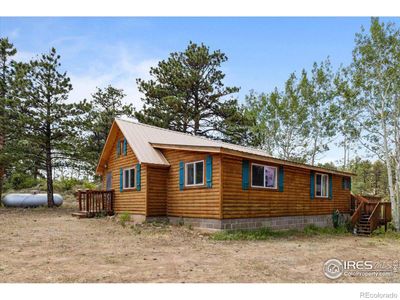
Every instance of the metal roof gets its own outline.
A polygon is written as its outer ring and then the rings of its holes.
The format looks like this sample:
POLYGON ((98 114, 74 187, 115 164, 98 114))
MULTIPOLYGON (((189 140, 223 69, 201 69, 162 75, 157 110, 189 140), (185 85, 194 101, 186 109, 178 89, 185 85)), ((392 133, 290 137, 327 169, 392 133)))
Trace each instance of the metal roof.
POLYGON ((118 119, 116 119, 116 122, 122 132, 127 139, 129 144, 134 151, 139 161, 146 163, 161 164, 169 164, 164 157, 161 152, 154 148, 152 144, 160 144, 181 146, 200 147, 223 148, 268 157, 272 157, 264 151, 252 148, 231 144, 206 138, 183 133, 135 122, 118 119))
MULTIPOLYGON (((313 166, 296 162, 279 159, 273 157, 264 151, 253 148, 223 142, 179 132, 139 123, 120 119, 116 119, 110 132, 109 139, 113 130, 116 130, 116 125, 120 129, 137 158, 139 162, 144 163, 169 166, 169 163, 159 149, 165 148, 212 152, 226 153, 239 156, 247 157, 251 156, 257 159, 281 164, 288 165, 346 175, 350 176, 355 174, 313 166)), ((107 156, 107 144, 111 141, 107 141, 99 162, 98 171, 99 171, 104 160, 104 156, 107 156)))

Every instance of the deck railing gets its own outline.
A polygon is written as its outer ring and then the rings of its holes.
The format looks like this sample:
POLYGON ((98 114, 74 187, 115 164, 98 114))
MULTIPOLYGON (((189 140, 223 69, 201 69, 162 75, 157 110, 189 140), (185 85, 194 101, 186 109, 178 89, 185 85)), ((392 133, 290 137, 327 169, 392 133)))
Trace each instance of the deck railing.
POLYGON ((369 215, 368 220, 369 227, 371 232, 383 224, 385 227, 385 231, 387 228, 387 223, 391 221, 391 202, 381 202, 378 197, 372 197, 368 198, 363 196, 351 194, 351 208, 354 208, 354 212, 351 217, 351 222, 353 226, 361 219, 362 215, 369 215))
POLYGON ((93 216, 99 214, 114 215, 114 190, 107 190, 109 191, 101 190, 78 190, 77 197, 79 208, 80 213, 85 213, 88 217, 93 216))

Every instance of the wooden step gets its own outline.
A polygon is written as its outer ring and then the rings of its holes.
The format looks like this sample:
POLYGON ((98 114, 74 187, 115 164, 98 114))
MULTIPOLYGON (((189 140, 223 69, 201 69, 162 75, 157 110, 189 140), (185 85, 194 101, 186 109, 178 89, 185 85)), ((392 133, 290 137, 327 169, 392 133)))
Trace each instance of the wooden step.
POLYGON ((79 211, 81 212, 76 212, 72 213, 72 216, 79 218, 88 218, 88 213, 84 211, 79 211))

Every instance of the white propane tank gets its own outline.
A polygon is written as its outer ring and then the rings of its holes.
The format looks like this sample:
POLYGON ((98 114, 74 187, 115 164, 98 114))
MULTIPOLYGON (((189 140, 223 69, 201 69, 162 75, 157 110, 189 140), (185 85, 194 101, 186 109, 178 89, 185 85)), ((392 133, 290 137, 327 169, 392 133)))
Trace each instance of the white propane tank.
MULTIPOLYGON (((47 201, 47 194, 9 194, 4 197, 4 198, 2 202, 7 207, 28 207, 47 206, 48 202, 47 201)), ((62 205, 63 201, 63 200, 62 196, 58 194, 54 194, 53 196, 54 200, 54 206, 58 206, 62 205)))

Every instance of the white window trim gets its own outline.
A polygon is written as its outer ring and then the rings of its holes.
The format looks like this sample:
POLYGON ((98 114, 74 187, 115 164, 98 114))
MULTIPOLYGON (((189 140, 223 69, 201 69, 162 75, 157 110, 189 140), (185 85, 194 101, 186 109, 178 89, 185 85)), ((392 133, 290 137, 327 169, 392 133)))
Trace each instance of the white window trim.
POLYGON ((315 197, 318 198, 328 198, 329 196, 329 175, 327 174, 319 173, 315 173, 315 188, 314 186, 315 193, 315 197), (322 187, 323 177, 327 177, 327 183, 326 196, 323 195, 319 196, 317 194, 317 175, 321 175, 321 193, 322 191, 322 187))
MULTIPOLYGON (((124 168, 123 171, 123 190, 128 190, 135 189, 136 187, 136 178, 134 179, 135 183, 134 187, 125 187, 125 172, 128 171, 133 170, 131 169, 135 170, 135 172, 134 173, 136 177, 136 168, 135 167, 131 167, 129 168, 124 168)), ((129 176, 130 178, 131 174, 129 171, 129 176)))
POLYGON ((198 186, 203 186, 205 181, 204 179, 205 175, 205 160, 197 160, 199 161, 194 161, 185 163, 185 169, 184 176, 185 186, 189 187, 198 186), (196 164, 200 162, 203 162, 203 172, 202 183, 198 183, 188 184, 187 181, 187 169, 188 165, 194 164, 194 183, 196 180, 196 164))
POLYGON ((259 188, 268 189, 272 190, 277 189, 278 173, 278 167, 269 165, 258 164, 256 163, 251 163, 251 187, 254 188, 259 188), (274 187, 266 187, 265 184, 265 177, 263 181, 264 185, 265 186, 261 186, 253 185, 253 165, 258 166, 260 166, 264 168, 263 176, 265 176, 265 167, 274 168, 275 170, 275 178, 274 187))

